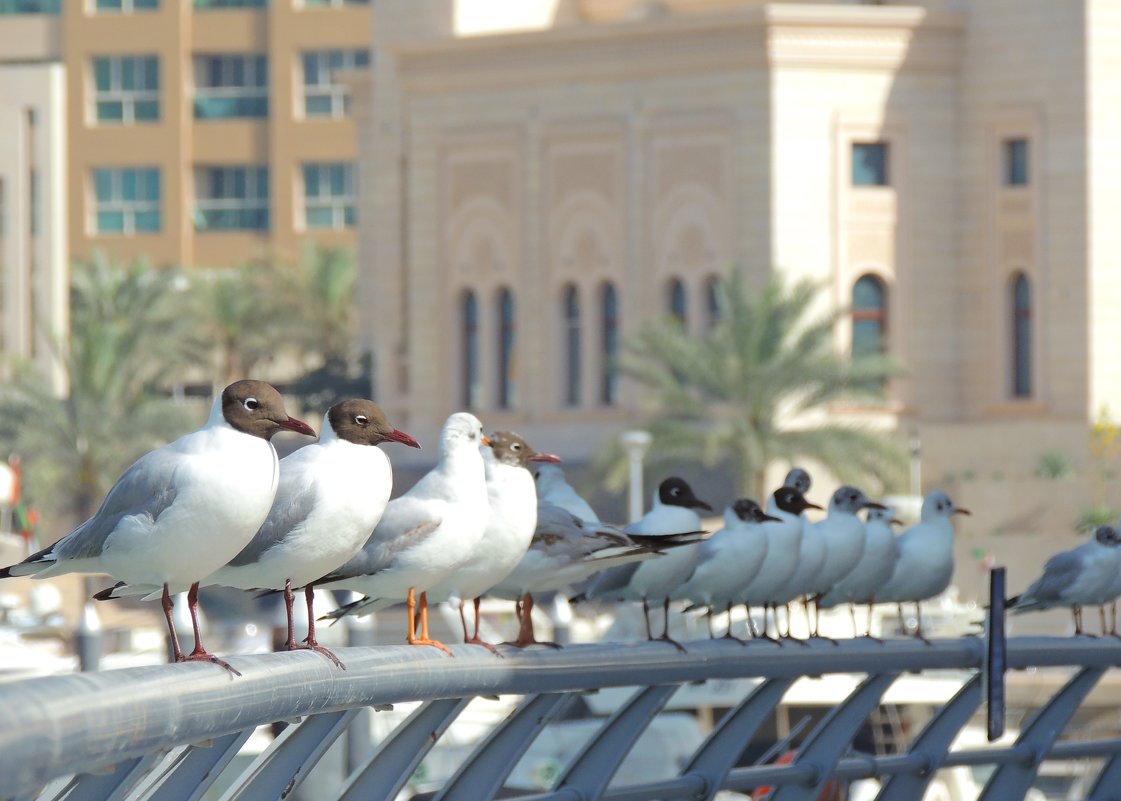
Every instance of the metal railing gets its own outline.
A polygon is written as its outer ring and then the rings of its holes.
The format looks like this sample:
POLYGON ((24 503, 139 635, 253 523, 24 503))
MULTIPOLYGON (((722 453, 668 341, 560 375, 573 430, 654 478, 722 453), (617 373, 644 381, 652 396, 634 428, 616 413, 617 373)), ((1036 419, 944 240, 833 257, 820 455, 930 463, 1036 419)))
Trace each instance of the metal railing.
POLYGON ((501 658, 475 646, 456 646, 450 659, 433 649, 390 646, 338 649, 348 668, 342 672, 317 654, 305 652, 229 657, 242 678, 207 664, 168 665, 30 679, 0 685, 0 798, 197 800, 211 787, 258 725, 295 719, 233 783, 222 801, 286 798, 362 709, 409 701, 424 702, 383 741, 368 746, 336 796, 342 800, 395 798, 437 740, 473 697, 524 695, 514 712, 483 739, 436 795, 441 801, 501 797, 552 801, 710 799, 720 789, 743 791, 770 784, 776 800, 815 799, 827 779, 881 778, 881 800, 919 799, 936 769, 957 765, 996 765, 982 799, 1023 799, 1044 759, 1105 758, 1103 770, 1087 797, 1093 801, 1115 798, 1121 782, 1121 739, 1057 742, 1061 732, 1108 667, 1121 665, 1121 642, 1114 639, 1014 638, 1007 642, 1007 668, 1076 667, 1073 677, 1023 725, 1014 746, 950 752, 950 744, 983 703, 980 669, 985 658, 986 640, 965 637, 926 644, 916 640, 812 642, 804 647, 719 640, 687 643, 687 653, 661 643, 577 645, 559 649, 506 650, 501 658), (763 681, 719 721, 676 778, 621 786, 611 781, 631 748, 680 685, 709 679, 759 678, 763 681), (971 676, 901 753, 879 757, 851 753, 853 738, 901 673, 964 668, 971 676), (538 735, 580 694, 604 688, 637 686, 636 692, 603 723, 547 791, 512 793, 505 785, 513 767, 538 735), (741 754, 798 678, 827 673, 863 674, 864 680, 807 733, 790 764, 736 767, 741 754))

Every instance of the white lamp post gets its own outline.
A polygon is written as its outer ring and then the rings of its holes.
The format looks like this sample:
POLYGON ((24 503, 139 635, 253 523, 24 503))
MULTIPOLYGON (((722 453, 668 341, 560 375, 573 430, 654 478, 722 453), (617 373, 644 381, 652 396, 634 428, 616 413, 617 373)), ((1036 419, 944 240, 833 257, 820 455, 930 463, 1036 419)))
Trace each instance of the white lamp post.
POLYGON ((631 430, 621 433, 621 442, 627 455, 630 469, 629 482, 628 511, 628 521, 638 520, 643 514, 643 459, 653 439, 648 432, 640 430, 631 430))

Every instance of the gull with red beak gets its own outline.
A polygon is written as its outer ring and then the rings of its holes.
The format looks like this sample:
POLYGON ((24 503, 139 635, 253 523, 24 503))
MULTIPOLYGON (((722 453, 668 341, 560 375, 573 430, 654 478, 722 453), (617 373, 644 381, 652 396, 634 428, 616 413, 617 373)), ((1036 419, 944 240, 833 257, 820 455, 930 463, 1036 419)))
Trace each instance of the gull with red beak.
POLYGON ((246 379, 227 386, 215 400, 207 423, 201 428, 142 456, 126 471, 109 492, 97 513, 65 537, 20 563, 0 571, 0 578, 24 575, 40 578, 74 572, 106 573, 127 584, 161 591, 162 603, 176 661, 211 661, 240 676, 230 665, 206 651, 201 641, 197 608, 198 582, 234 557, 253 538, 270 511, 278 485, 278 458, 270 439, 281 429, 315 437, 313 428, 287 414, 280 393, 268 383, 246 379), (171 616, 171 593, 189 588, 188 603, 196 636, 192 653, 183 655, 171 616))
POLYGON ((320 441, 301 448, 280 461, 280 483, 270 514, 251 542, 226 565, 201 582, 205 586, 216 584, 239 588, 284 590, 287 619, 287 650, 306 648, 319 652, 344 669, 342 662, 316 641, 313 606, 315 580, 354 557, 382 518, 392 491, 392 470, 388 457, 377 445, 389 441, 419 449, 416 439, 390 425, 381 407, 367 399, 353 399, 335 405, 325 413, 320 441), (296 643, 294 637, 292 588, 304 590, 310 630, 304 646, 296 643))

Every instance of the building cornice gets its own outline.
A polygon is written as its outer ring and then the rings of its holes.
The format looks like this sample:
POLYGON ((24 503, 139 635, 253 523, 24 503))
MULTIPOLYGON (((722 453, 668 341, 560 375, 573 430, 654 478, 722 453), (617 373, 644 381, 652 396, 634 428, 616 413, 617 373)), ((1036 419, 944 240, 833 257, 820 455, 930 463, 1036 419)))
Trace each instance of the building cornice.
POLYGON ((904 65, 912 68, 948 70, 957 68, 964 17, 957 13, 934 13, 917 7, 770 4, 726 13, 669 15, 646 20, 563 26, 543 31, 399 42, 388 46, 397 58, 401 80, 414 93, 435 93, 593 79, 624 79, 646 75, 696 73, 748 67, 834 66, 847 68, 896 69, 904 65))

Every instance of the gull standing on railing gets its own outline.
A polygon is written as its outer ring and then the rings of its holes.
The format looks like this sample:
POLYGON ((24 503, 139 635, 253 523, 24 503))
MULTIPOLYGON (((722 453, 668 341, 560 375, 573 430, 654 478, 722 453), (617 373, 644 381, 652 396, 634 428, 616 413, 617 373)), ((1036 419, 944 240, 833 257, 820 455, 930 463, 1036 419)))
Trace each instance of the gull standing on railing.
MULTIPOLYGON (((38 579, 72 572, 106 573, 126 584, 162 588, 162 604, 176 661, 211 661, 240 676, 229 664, 206 651, 201 641, 197 607, 198 582, 235 556, 250 541, 266 518, 278 485, 278 458, 270 440, 281 429, 314 436, 314 429, 287 414, 279 392, 267 383, 246 379, 228 385, 215 400, 205 426, 139 458, 111 488, 97 513, 65 537, 16 565, 0 570, 0 578, 32 574, 38 579), (171 593, 186 589, 196 643, 191 653, 184 656, 173 624, 171 593)), ((106 598, 111 590, 94 597, 106 598)))

